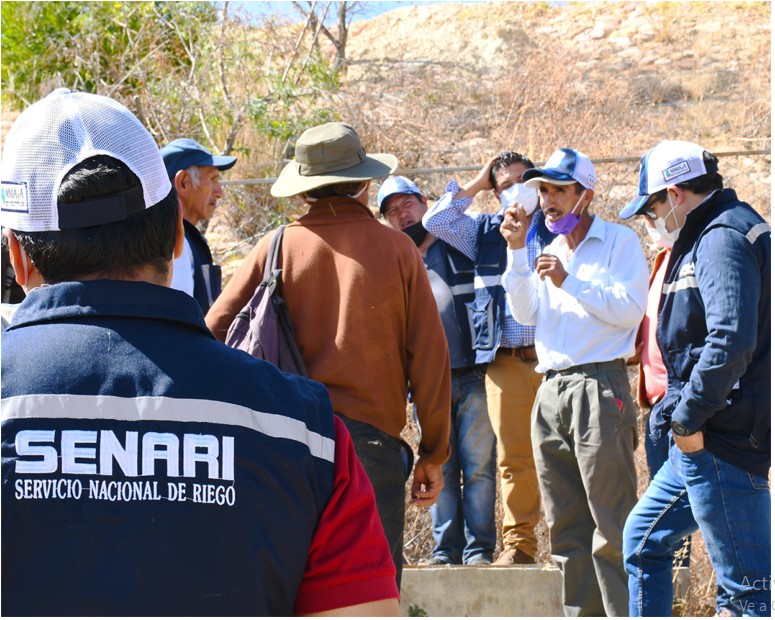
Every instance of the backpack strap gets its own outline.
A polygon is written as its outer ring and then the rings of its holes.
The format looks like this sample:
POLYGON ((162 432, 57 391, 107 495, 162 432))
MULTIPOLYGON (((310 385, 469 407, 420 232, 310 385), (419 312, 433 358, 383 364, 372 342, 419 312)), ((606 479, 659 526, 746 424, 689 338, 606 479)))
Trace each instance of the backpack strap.
POLYGON ((268 250, 263 276, 262 284, 266 285, 269 289, 269 295, 273 293, 282 270, 278 269, 278 265, 283 234, 286 225, 284 224, 276 229, 268 250))

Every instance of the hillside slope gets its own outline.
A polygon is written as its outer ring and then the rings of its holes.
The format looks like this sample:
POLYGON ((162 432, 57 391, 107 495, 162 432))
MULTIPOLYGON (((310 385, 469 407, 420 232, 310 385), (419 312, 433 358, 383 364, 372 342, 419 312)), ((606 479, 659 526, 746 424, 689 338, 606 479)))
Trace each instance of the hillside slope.
POLYGON ((425 128, 436 143, 446 133, 440 149, 456 164, 472 155, 467 140, 479 137, 498 148, 520 142, 540 157, 553 149, 556 139, 581 140, 589 151, 600 157, 639 153, 669 133, 695 139, 716 150, 770 147, 770 89, 771 6, 769 2, 585 2, 551 5, 541 2, 487 2, 475 4, 440 4, 403 7, 352 26, 348 49, 350 63, 345 90, 363 102, 375 121, 394 121, 406 120, 414 130, 425 128), (538 125, 562 125, 562 131, 549 132, 538 125))

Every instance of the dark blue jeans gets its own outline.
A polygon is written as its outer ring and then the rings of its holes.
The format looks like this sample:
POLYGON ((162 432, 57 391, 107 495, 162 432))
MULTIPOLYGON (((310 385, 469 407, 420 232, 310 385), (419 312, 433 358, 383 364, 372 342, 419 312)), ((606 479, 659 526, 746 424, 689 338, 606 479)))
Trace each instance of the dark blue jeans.
POLYGON ((495 510, 496 488, 496 471, 495 438, 488 414, 484 381, 485 367, 472 367, 452 372, 452 400, 450 440, 451 452, 449 460, 443 465, 444 487, 436 503, 430 508, 435 544, 433 556, 453 564, 469 563, 478 557, 492 562, 496 539, 495 510))
POLYGON ((727 608, 740 615, 770 616, 771 535, 770 496, 767 480, 731 465, 706 450, 685 454, 671 443, 668 460, 664 463, 627 519, 624 531, 624 561, 628 579, 630 598, 629 612, 631 616, 671 616, 673 589, 672 580, 673 550, 678 541, 697 530, 701 529, 721 594, 717 602, 717 611, 727 608))
POLYGON ((393 437, 369 424, 351 419, 339 414, 351 435, 356 453, 374 489, 378 511, 396 568, 396 579, 400 591, 403 557, 403 543, 405 508, 405 483, 411 473, 414 459, 411 447, 402 440, 393 437))

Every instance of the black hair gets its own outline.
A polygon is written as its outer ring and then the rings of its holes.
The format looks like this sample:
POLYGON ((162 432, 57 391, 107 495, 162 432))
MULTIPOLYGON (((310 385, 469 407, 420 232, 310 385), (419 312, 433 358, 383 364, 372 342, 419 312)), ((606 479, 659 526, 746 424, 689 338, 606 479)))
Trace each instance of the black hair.
POLYGON ((507 168, 513 164, 522 163, 530 169, 535 167, 532 161, 526 156, 514 151, 507 151, 498 155, 490 170, 489 179, 492 188, 495 189, 495 175, 496 171, 507 168))
POLYGON ((351 196, 357 193, 367 181, 355 181, 353 182, 342 182, 324 186, 305 192, 305 193, 314 198, 318 199, 335 196, 351 196))
MULTIPOLYGON (((706 195, 718 189, 723 189, 723 177, 718 171, 718 157, 707 151, 703 151, 703 160, 706 166, 706 174, 696 177, 687 181, 675 184, 675 186, 698 195, 706 195)), ((653 198, 652 204, 658 202, 664 202, 667 198, 667 187, 652 194, 653 198)))
MULTIPOLYGON (((175 246, 178 216, 177 198, 173 189, 167 197, 152 207, 131 213, 122 221, 95 226, 55 231, 31 232, 12 232, 45 281, 50 284, 92 277, 118 278, 132 275, 140 268, 153 267, 162 281, 167 277, 175 246)), ((140 185, 140 179, 121 161, 105 155, 98 155, 86 159, 75 166, 65 175, 58 192, 58 204, 74 203, 118 193, 140 185)))

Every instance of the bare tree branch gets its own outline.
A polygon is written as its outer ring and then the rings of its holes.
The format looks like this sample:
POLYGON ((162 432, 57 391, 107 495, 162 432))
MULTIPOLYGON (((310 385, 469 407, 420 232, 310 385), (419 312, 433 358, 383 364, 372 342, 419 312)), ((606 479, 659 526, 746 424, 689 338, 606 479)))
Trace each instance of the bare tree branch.
POLYGON ((281 80, 281 84, 284 84, 295 60, 307 29, 309 28, 313 20, 315 6, 316 2, 312 2, 311 5, 310 10, 305 23, 301 31, 282 76, 281 80))

